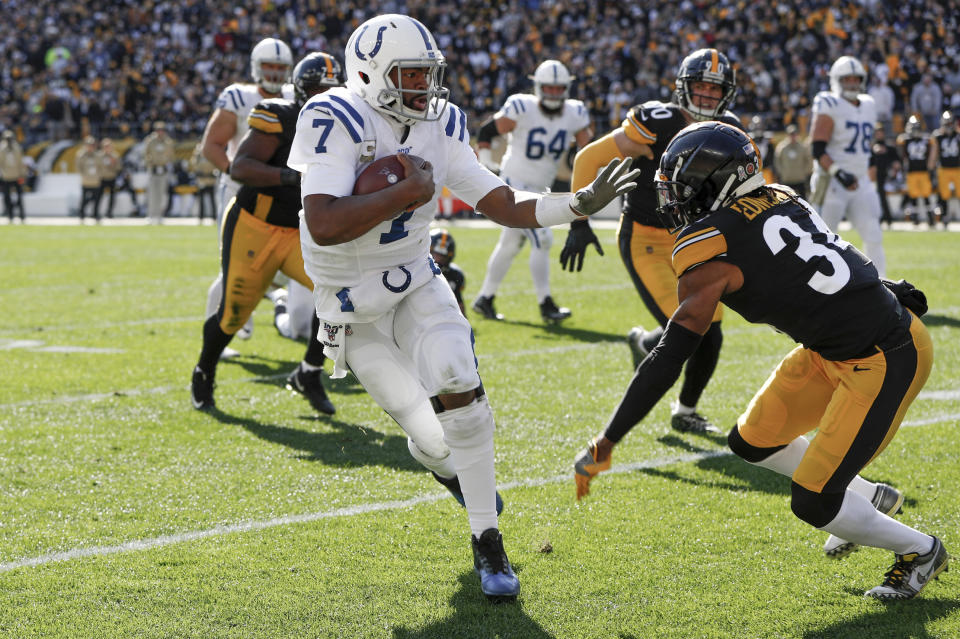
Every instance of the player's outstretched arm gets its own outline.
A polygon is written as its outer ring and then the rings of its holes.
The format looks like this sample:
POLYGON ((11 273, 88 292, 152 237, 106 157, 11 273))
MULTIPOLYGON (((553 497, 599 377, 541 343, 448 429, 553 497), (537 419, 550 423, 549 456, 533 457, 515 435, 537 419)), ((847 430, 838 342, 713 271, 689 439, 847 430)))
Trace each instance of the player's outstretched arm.
POLYGON ((520 228, 533 228, 560 225, 594 214, 618 196, 635 188, 638 171, 631 171, 631 158, 610 161, 593 182, 573 194, 536 194, 516 191, 506 186, 494 189, 478 202, 476 209, 487 217, 505 226, 520 228))

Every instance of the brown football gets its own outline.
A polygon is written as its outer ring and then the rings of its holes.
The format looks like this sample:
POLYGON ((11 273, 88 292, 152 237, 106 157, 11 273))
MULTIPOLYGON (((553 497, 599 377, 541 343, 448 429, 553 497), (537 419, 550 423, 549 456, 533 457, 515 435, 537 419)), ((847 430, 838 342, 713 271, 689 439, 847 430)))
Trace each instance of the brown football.
MULTIPOLYGON (((353 191, 353 195, 362 195, 379 191, 397 183, 405 177, 404 167, 394 154, 376 160, 363 169, 356 179, 353 191)), ((421 168, 425 165, 425 160, 417 156, 409 155, 408 157, 421 168)))

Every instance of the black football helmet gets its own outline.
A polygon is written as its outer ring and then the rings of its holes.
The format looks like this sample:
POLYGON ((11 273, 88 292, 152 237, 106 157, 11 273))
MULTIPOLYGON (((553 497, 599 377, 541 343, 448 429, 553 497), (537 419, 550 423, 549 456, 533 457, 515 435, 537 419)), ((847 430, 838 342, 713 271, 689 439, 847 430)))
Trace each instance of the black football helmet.
POLYGON ((455 256, 456 245, 453 237, 446 229, 439 228, 431 230, 431 244, 430 251, 445 258, 445 263, 440 266, 445 266, 452 262, 455 256))
POLYGON ((765 185, 758 147, 748 135, 734 127, 720 122, 713 121, 692 124, 681 130, 671 141, 662 154, 658 172, 654 179, 660 205, 657 211, 665 227, 671 232, 675 232, 737 198, 753 191, 765 185))
POLYGON ((737 92, 735 71, 726 56, 714 48, 696 50, 681 61, 676 81, 675 99, 682 110, 698 121, 712 120, 722 115, 735 99, 737 92), (692 99, 694 94, 690 85, 695 82, 707 82, 720 85, 724 91, 715 109, 700 108, 694 105, 692 99))
POLYGON ((342 86, 342 72, 340 63, 332 56, 324 52, 313 52, 304 57, 295 67, 292 74, 292 81, 297 101, 304 104, 310 97, 316 93, 324 91, 329 88, 342 86))

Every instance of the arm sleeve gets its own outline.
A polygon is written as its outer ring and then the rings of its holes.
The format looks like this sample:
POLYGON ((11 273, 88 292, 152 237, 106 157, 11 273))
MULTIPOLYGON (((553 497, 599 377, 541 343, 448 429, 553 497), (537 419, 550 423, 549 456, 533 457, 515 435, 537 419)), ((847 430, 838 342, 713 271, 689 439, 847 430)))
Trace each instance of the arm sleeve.
POLYGON ((601 169, 608 164, 611 159, 623 157, 617 146, 612 133, 589 144, 579 151, 575 156, 571 180, 571 190, 576 191, 588 185, 594 180, 601 169))
POLYGON ((605 429, 604 435, 613 442, 618 442, 635 425, 643 419, 673 385, 679 377, 684 364, 698 347, 702 336, 670 320, 657 345, 639 366, 624 395, 605 429))

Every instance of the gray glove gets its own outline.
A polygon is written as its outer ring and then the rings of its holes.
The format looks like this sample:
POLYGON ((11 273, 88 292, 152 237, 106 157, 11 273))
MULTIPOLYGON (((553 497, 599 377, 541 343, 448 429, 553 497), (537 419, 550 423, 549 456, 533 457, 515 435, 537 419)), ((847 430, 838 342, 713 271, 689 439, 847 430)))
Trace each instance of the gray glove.
POLYGON ((632 158, 625 158, 621 160, 614 159, 604 168, 594 181, 574 194, 570 202, 570 208, 580 215, 588 216, 596 213, 617 197, 637 187, 635 180, 640 173, 639 169, 631 170, 632 158))

